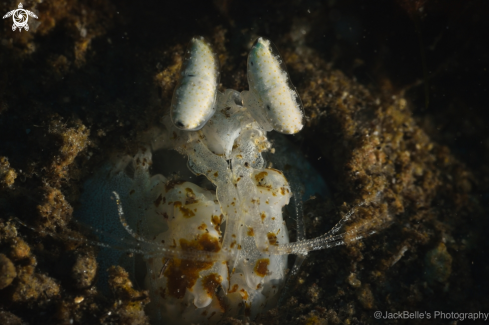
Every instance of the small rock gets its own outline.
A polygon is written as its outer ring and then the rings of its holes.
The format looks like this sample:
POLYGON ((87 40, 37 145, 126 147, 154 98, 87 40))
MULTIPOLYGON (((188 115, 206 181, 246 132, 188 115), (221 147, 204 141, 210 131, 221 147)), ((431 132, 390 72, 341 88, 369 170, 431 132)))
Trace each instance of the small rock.
POLYGON ((425 256, 426 274, 427 279, 431 282, 437 281, 440 282, 445 282, 449 277, 451 273, 452 257, 448 252, 444 243, 440 243, 435 249, 429 251, 425 256))
POLYGON ((17 176, 17 174, 14 169, 10 167, 10 163, 6 157, 0 157, 0 188, 3 187, 9 188, 13 185, 17 176))
POLYGON ((72 269, 72 276, 75 281, 78 288, 84 288, 89 287, 92 283, 97 271, 97 263, 95 257, 90 255, 87 256, 83 255, 79 255, 72 269))
POLYGON ((27 324, 20 319, 20 318, 13 314, 9 312, 0 310, 0 324, 5 325, 22 325, 27 324))
POLYGON ((111 266, 108 271, 109 273, 109 286, 111 290, 117 297, 118 303, 114 305, 114 309, 108 312, 106 317, 102 319, 103 323, 131 324, 134 325, 149 325, 149 318, 145 315, 144 306, 150 302, 147 291, 138 291, 134 289, 132 284, 129 278, 129 274, 124 269, 119 266, 111 266))
POLYGON ((15 278, 16 278, 17 274, 15 267, 11 260, 6 256, 4 254, 0 254, 0 290, 5 288, 10 285, 15 278))
POLYGON ((361 281, 357 279, 356 275, 355 273, 351 273, 347 279, 347 282, 354 288, 359 288, 361 285, 361 281))
POLYGON ((36 300, 40 298, 47 299, 52 298, 60 294, 60 286, 51 278, 42 274, 34 273, 34 267, 30 266, 23 268, 19 273, 18 277, 19 281, 16 284, 12 293, 11 300, 14 302, 26 302, 30 300, 36 300))
POLYGON ((29 245, 22 239, 20 238, 16 238, 12 241, 11 248, 11 252, 10 254, 12 259, 16 260, 20 260, 26 258, 30 255, 30 249, 29 245))
POLYGON ((311 301, 312 302, 316 304, 320 296, 320 291, 321 291, 317 284, 314 283, 309 287, 307 291, 307 295, 311 301))
POLYGON ((374 305, 374 297, 371 290, 369 285, 367 284, 359 288, 357 292, 357 298, 361 304, 365 309, 372 309, 374 305))

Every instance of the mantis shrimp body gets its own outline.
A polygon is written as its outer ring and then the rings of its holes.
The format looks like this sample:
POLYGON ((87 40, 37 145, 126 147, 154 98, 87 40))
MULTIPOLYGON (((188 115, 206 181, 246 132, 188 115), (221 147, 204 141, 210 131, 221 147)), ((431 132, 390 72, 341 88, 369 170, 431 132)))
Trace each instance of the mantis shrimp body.
MULTIPOLYGON (((292 272, 296 271, 309 251, 321 249, 343 244, 344 234, 337 233, 352 214, 346 215, 327 235, 305 240, 302 216, 298 216, 298 241, 291 244, 282 211, 291 198, 298 199, 281 170, 267 168, 262 154, 272 148, 266 134, 273 129, 283 133, 297 133, 302 127, 302 110, 299 98, 281 65, 281 59, 271 48, 270 41, 260 38, 252 48, 248 61, 248 76, 251 90, 240 93, 229 89, 222 93, 216 91, 217 67, 210 45, 195 37, 191 42, 191 61, 184 68, 172 102, 172 119, 164 118, 163 125, 146 133, 141 139, 141 148, 135 156, 116 157, 112 164, 107 164, 87 182, 80 216, 101 223, 92 216, 99 216, 101 210, 110 220, 103 225, 112 229, 120 219, 125 229, 137 239, 137 245, 132 251, 143 253, 146 272, 145 285, 150 292, 151 302, 149 311, 155 321, 163 319, 170 323, 216 323, 225 315, 236 316, 244 313, 252 317, 278 300, 278 292, 285 284, 288 254, 299 255, 292 272), (167 174, 150 174, 150 165, 155 169, 153 154, 164 152, 167 174), (169 172, 183 161, 182 157, 187 157, 190 172, 180 169, 180 177, 172 177, 169 172), (119 211, 101 206, 114 191, 117 199, 119 211), (189 74, 205 80, 208 87, 197 90, 184 83, 197 80, 189 74)), ((354 240, 372 232, 350 231, 354 240)), ((119 230, 109 230, 113 237, 124 236, 119 230)), ((125 265, 134 269, 141 268, 133 262, 125 265)))

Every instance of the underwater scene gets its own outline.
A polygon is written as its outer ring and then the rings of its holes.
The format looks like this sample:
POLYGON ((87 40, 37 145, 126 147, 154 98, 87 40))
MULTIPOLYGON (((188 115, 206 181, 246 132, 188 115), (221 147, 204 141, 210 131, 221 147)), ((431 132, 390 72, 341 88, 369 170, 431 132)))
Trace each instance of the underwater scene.
POLYGON ((47 324, 292 324, 315 325, 340 324, 433 324, 484 323, 489 321, 489 243, 484 234, 489 225, 489 119, 486 109, 489 80, 489 3, 485 1, 387 0, 368 2, 357 0, 240 1, 236 0, 192 1, 32 0, 0 2, 3 21, 0 30, 0 325, 47 324))

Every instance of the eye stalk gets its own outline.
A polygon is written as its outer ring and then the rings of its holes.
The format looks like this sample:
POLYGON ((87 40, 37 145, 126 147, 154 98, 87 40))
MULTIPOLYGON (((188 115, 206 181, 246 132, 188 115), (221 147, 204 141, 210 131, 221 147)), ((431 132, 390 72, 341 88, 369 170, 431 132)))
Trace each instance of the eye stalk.
POLYGON ((270 40, 260 37, 255 42, 250 51, 248 58, 248 79, 250 91, 255 97, 258 104, 266 117, 276 131, 287 134, 294 134, 300 131, 303 127, 303 121, 304 117, 302 103, 298 94, 295 88, 291 82, 284 63, 277 50, 270 40))
MULTIPOLYGON (((295 134, 303 128, 304 122, 303 106, 299 96, 289 77, 284 63, 278 51, 271 41, 260 36, 255 42, 248 55, 247 73, 250 91, 243 92, 243 105, 248 108, 258 122, 268 131, 270 127, 279 132, 287 134, 295 134)), ((217 89, 219 81, 219 65, 217 57, 210 44, 200 36, 191 40, 180 74, 180 78, 174 92, 171 107, 171 118, 177 128, 181 130, 192 131, 200 130, 214 114, 216 105, 217 89)))
POLYGON ((177 128, 182 130, 191 131, 200 130, 215 112, 214 108, 217 94, 217 87, 219 83, 219 63, 217 57, 212 48, 211 44, 202 37, 195 37, 190 42, 187 53, 182 66, 178 83, 174 91, 170 110, 171 118, 177 128))

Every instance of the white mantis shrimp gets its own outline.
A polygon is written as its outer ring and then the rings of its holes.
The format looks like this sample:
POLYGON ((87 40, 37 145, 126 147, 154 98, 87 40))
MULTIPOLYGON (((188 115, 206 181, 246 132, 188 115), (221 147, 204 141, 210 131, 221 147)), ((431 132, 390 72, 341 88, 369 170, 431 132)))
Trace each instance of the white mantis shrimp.
MULTIPOLYGON (((309 252, 344 244, 346 234, 351 242, 374 232, 365 228, 351 230, 347 233, 340 233, 340 228, 352 217, 353 211, 346 215, 327 233, 314 239, 306 239, 299 196, 281 171, 267 167, 262 153, 272 148, 266 133, 274 129, 282 133, 297 133, 303 126, 302 105, 278 54, 269 41, 259 37, 248 57, 248 76, 251 91, 238 92, 229 89, 222 93, 217 92, 216 66, 209 44, 200 38, 193 38, 187 60, 195 60, 184 65, 181 82, 177 86, 172 104, 172 120, 164 117, 162 126, 143 135, 141 150, 133 157, 126 156, 117 158, 115 164, 107 164, 86 183, 83 204, 78 214, 82 219, 110 233, 109 237, 123 237, 117 220, 136 241, 136 246, 131 251, 143 254, 146 271, 145 286, 150 292, 151 302, 149 312, 154 320, 164 319, 170 323, 215 323, 225 315, 238 315, 244 313, 252 317, 278 300, 277 292, 285 285, 288 254, 297 256, 291 272, 295 274, 309 252), (295 201, 297 220, 297 242, 290 242, 282 211, 292 197, 295 201), (164 152, 165 174, 177 169, 184 173, 177 179, 158 174, 150 175, 150 168, 153 164, 153 153, 164 152), (181 167, 183 159, 170 150, 174 150, 188 158, 188 168, 193 174, 184 172, 181 167), (116 197, 118 210, 105 202, 112 193, 116 197), (200 186, 189 180, 197 179, 196 175, 205 175, 206 182, 200 186), (202 103, 199 107, 188 104, 193 102, 202 103), (198 118, 194 114, 194 110, 200 110, 198 118)), ((107 256, 105 263, 116 264, 120 262, 119 257, 107 256)), ((141 265, 129 264, 124 266, 139 269, 141 265)))

